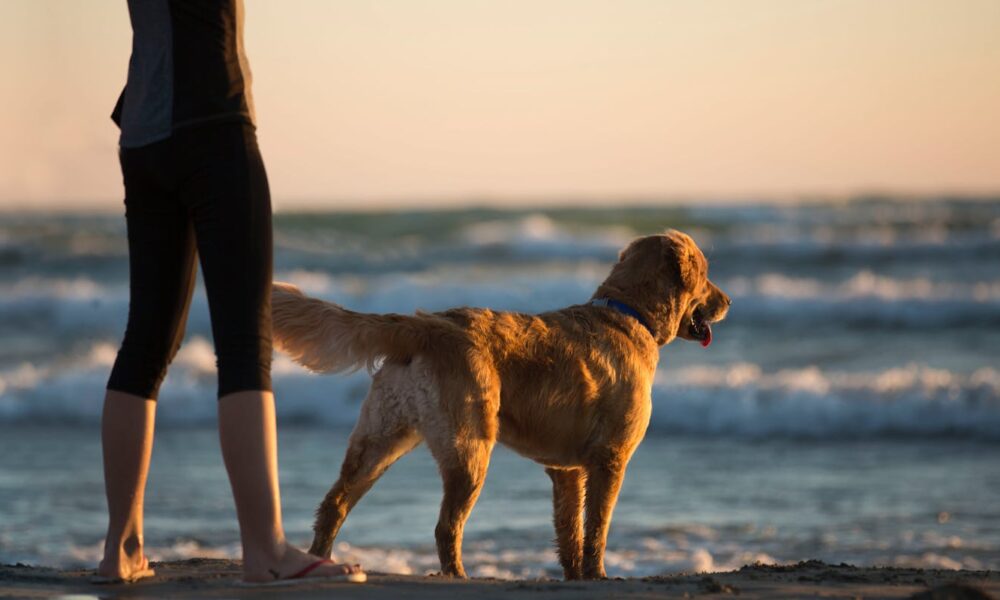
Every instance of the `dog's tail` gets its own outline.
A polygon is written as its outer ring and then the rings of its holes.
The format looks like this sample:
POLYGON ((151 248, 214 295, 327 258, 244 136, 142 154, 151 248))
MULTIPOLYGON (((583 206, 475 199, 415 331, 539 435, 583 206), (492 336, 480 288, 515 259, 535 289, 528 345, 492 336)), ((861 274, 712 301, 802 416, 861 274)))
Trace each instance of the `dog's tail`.
POLYGON ((305 296, 295 285, 274 282, 272 296, 273 335, 276 347, 289 354, 292 359, 313 371, 332 373, 357 370, 363 366, 372 372, 380 361, 404 362, 434 347, 448 347, 455 325, 439 317, 423 314, 413 316, 393 314, 382 315, 353 312, 336 304, 305 296))

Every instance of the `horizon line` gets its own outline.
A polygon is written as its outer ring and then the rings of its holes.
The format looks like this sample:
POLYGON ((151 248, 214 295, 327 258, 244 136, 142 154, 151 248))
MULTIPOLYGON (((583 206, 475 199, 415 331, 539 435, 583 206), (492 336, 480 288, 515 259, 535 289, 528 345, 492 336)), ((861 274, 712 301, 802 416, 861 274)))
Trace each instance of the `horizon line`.
MULTIPOLYGON (((437 196, 417 195, 411 197, 391 196, 373 198, 363 197, 338 198, 308 197, 271 199, 274 213, 341 212, 384 212, 388 211, 433 212, 456 210, 521 210, 534 207, 540 210, 574 208, 580 209, 682 207, 700 204, 720 207, 762 205, 800 205, 873 201, 906 202, 920 203, 941 200, 980 202, 1000 201, 1000 190, 946 190, 931 192, 894 191, 877 189, 829 193, 818 192, 778 193, 704 194, 649 194, 627 193, 589 194, 515 194, 506 195, 478 194, 437 196), (602 202, 614 202, 613 206, 601 206, 602 202)), ((0 214, 80 213, 85 214, 118 213, 125 207, 120 198, 109 204, 108 199, 78 198, 32 204, 31 200, 17 206, 0 206, 0 214)))

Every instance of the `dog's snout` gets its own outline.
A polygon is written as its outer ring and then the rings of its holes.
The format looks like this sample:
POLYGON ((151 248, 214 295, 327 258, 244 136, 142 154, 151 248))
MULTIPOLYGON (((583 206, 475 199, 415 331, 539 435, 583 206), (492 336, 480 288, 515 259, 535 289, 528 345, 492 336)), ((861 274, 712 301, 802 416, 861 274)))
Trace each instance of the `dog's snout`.
POLYGON ((717 286, 713 283, 709 282, 710 287, 715 296, 719 299, 718 301, 727 308, 732 305, 732 299, 724 292, 717 286))

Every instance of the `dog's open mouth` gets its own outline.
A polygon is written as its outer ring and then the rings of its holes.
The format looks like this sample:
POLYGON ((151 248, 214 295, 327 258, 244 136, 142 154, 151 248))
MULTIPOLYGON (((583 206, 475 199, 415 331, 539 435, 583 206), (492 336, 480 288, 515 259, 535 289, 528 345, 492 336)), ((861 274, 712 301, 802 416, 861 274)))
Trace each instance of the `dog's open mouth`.
POLYGON ((700 308, 693 311, 689 325, 689 330, 690 334, 694 339, 699 341, 703 347, 708 347, 712 341, 712 331, 710 323, 706 320, 700 308))

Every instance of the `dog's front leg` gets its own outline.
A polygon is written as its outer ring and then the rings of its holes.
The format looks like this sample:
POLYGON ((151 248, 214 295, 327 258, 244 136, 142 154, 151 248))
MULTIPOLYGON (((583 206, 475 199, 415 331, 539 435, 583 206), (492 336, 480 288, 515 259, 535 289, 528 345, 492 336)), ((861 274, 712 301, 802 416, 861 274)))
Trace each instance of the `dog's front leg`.
POLYGON ((586 496, 585 500, 586 512, 583 557, 583 577, 587 579, 598 579, 606 577, 603 560, 610 521, 617 499, 625 471, 625 465, 614 463, 587 467, 586 496))
POLYGON ((564 577, 568 580, 583 578, 583 524, 582 520, 585 479, 583 469, 559 469, 547 468, 546 472, 553 482, 553 516, 557 539, 559 558, 564 571, 564 577))

